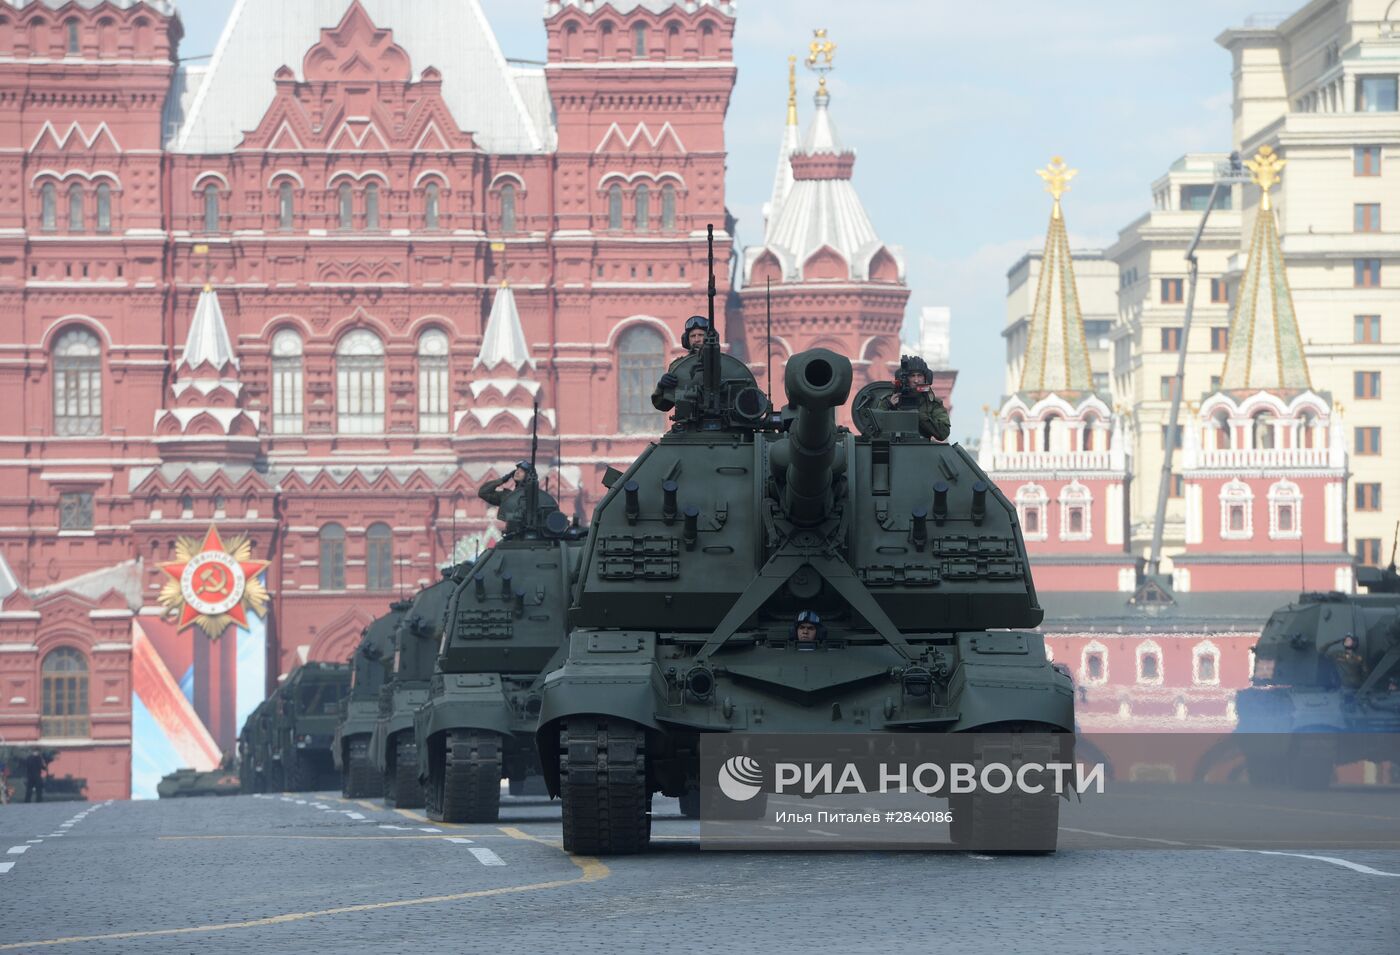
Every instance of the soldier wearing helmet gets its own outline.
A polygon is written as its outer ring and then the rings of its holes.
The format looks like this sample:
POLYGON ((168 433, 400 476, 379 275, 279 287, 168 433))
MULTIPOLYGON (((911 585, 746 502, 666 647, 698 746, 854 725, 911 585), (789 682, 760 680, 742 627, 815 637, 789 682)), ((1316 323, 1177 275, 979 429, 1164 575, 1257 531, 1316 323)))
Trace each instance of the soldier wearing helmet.
POLYGON ((709 321, 702 316, 695 315, 686 320, 682 337, 682 342, 687 349, 687 354, 673 361, 665 374, 660 377, 651 397, 652 404, 658 411, 669 412, 675 407, 675 394, 680 385, 679 378, 675 373, 680 363, 690 356, 699 352, 709 328, 709 321))
MULTIPOLYGON (((534 467, 527 459, 517 462, 512 472, 504 477, 482 484, 477 495, 487 503, 498 508, 498 518, 506 523, 503 537, 510 538, 518 535, 524 530, 532 487, 538 484, 538 478, 534 467), (508 490, 502 488, 511 482, 515 485, 508 490)), ((557 509, 557 504, 552 497, 538 490, 538 506, 546 510, 557 509)))
POLYGON ((895 389, 878 401, 877 408, 881 410, 916 410, 918 414, 920 433, 925 437, 943 441, 948 438, 951 428, 949 415, 941 400, 930 389, 931 376, 927 364, 922 358, 915 356, 903 356, 895 380, 895 389))
POLYGON ((816 650, 826 640, 826 628, 818 613, 808 608, 798 613, 790 630, 790 638, 795 644, 798 651, 816 650))

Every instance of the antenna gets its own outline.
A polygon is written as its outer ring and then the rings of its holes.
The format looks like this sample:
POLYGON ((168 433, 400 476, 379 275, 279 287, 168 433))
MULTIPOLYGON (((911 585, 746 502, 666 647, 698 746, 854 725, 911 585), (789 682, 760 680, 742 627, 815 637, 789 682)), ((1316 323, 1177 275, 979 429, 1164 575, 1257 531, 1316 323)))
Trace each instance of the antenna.
POLYGON ((1400 520, 1397 520, 1396 527, 1393 537, 1392 549, 1390 557, 1389 566, 1393 569, 1396 564, 1396 553, 1397 545, 1400 545, 1400 520))
POLYGON ((1300 580, 1300 593, 1306 592, 1306 570, 1304 548, 1305 539, 1300 533, 1299 542, 1299 558, 1300 580))
POLYGON ((766 312, 766 340, 767 344, 766 373, 770 393, 774 391, 776 387, 773 376, 772 361, 772 326, 771 303, 771 275, 766 278, 766 298, 765 302, 766 312))
POLYGON ((714 265, 714 232, 713 223, 708 223, 707 228, 708 258, 708 320, 710 329, 717 332, 715 324, 715 309, 716 287, 714 265))

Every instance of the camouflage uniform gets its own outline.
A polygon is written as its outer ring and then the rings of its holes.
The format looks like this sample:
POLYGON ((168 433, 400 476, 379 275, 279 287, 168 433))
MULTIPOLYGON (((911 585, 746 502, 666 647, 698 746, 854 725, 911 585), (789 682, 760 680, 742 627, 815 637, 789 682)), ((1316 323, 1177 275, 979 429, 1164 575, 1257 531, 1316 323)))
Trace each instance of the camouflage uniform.
MULTIPOLYGON (((930 391, 918 393, 918 400, 916 408, 919 418, 920 433, 925 437, 943 441, 947 439, 951 430, 950 418, 944 405, 938 397, 930 391)), ((878 410, 911 410, 905 402, 909 399, 902 399, 897 407, 892 404, 891 395, 886 395, 877 402, 878 410)))

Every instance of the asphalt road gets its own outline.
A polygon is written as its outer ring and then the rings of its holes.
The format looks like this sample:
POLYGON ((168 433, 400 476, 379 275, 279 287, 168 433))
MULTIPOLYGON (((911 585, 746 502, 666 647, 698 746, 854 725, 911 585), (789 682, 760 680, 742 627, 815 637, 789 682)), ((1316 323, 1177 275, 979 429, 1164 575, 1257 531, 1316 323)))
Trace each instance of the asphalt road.
POLYGON ((1391 952, 1400 938, 1400 850, 1358 849, 1287 852, 1156 849, 1064 849, 1054 857, 991 857, 955 852, 701 852, 697 824, 680 817, 674 800, 657 798, 651 855, 601 859, 570 857, 559 848, 558 806, 539 798, 505 798, 497 827, 430 824, 418 810, 385 810, 375 802, 300 794, 130 803, 14 805, 0 809, 0 950, 108 952, 568 952, 840 952, 1278 952, 1391 952))

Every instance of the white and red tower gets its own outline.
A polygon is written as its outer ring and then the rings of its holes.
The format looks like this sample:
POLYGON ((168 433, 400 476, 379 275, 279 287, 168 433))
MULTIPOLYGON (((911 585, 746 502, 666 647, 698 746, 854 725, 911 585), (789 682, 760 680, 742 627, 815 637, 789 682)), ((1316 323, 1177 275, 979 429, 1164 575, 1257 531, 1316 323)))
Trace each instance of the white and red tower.
POLYGON ((1125 546, 1127 517, 1125 488, 1129 478, 1129 464, 1119 416, 1113 410, 1108 396, 1094 389, 1068 237, 1060 200, 1075 173, 1058 156, 1040 173, 1054 199, 1019 388, 986 423, 979 458, 981 464, 1015 506, 1034 566, 1037 588, 1047 591, 1132 591, 1136 570, 1125 546))
MULTIPOLYGON (((818 30, 806 64, 822 75, 815 97, 815 116, 798 145, 795 80, 790 62, 789 100, 773 194, 768 205, 763 244, 745 249, 739 307, 747 356, 759 379, 770 391, 781 380, 788 356, 809 348, 825 347, 851 357, 857 371, 857 386, 891 377, 900 357, 900 334, 910 290, 906 284, 903 250, 881 241, 851 181, 856 154, 840 140, 829 110, 830 98, 824 75, 831 67, 834 45, 818 30), (772 375, 765 367, 769 349, 768 310, 771 304, 772 375)), ((933 384, 945 404, 949 402, 954 375, 940 375, 933 384)))
POLYGON ((1247 164, 1262 192, 1255 218, 1249 253, 1229 331, 1230 340, 1219 388, 1204 397, 1185 437, 1183 469, 1186 503, 1186 549, 1174 559, 1174 588, 1180 592, 1236 589, 1243 578, 1257 590, 1352 589, 1351 559, 1344 546, 1347 454, 1339 409, 1327 394, 1313 390, 1269 195, 1284 163, 1267 145, 1247 164))

